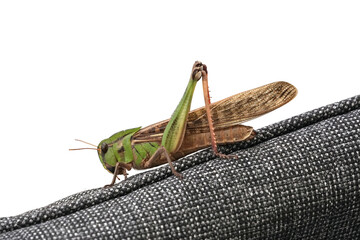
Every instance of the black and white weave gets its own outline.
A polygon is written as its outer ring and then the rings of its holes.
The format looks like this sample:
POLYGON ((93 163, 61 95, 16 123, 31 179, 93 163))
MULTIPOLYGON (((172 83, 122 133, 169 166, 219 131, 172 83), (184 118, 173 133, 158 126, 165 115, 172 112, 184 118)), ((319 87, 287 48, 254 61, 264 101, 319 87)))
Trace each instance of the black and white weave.
POLYGON ((109 189, 94 189, 73 195, 42 208, 33 210, 14 217, 0 218, 0 239, 360 239, 360 95, 294 117, 258 130, 255 139, 237 144, 220 147, 222 153, 236 153, 240 158, 236 160, 215 159, 210 149, 205 150, 179 160, 174 163, 177 170, 182 172, 184 181, 173 176, 168 165, 154 170, 133 176, 109 189))

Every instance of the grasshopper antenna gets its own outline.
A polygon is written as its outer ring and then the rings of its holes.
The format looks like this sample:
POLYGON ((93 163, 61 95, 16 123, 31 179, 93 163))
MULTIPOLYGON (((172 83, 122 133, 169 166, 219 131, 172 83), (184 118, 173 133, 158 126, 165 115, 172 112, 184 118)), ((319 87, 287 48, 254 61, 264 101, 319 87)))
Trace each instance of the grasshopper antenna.
POLYGON ((78 150, 82 150, 86 149, 97 150, 99 151, 100 149, 96 147, 98 146, 95 145, 82 140, 76 139, 75 140, 75 141, 79 141, 84 143, 95 147, 96 148, 81 148, 73 149, 69 149, 69 151, 78 150))
POLYGON ((97 146, 93 144, 83 141, 84 140, 75 139, 75 141, 83 142, 83 143, 93 146, 97 148, 97 146))
POLYGON ((83 150, 87 149, 96 150, 100 150, 96 148, 78 148, 76 149, 69 149, 69 151, 78 150, 83 150))

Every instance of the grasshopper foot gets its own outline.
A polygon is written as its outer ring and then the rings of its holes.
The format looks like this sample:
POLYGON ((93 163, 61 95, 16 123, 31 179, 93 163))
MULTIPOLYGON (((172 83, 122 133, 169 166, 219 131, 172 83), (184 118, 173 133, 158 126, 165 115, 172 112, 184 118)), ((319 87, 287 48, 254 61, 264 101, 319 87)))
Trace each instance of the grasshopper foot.
POLYGON ((228 155, 220 153, 215 153, 215 155, 223 159, 238 159, 238 156, 236 155, 230 154, 232 155, 228 155))
POLYGON ((173 174, 181 180, 183 180, 183 175, 176 171, 172 171, 173 174))

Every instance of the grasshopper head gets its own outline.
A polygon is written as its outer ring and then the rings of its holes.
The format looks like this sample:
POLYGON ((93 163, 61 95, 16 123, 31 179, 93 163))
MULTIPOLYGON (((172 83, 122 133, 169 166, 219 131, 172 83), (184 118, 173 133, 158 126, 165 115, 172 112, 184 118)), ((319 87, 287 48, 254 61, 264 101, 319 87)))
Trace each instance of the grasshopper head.
POLYGON ((98 152, 99 158, 104 168, 111 173, 114 173, 115 169, 116 162, 118 161, 117 154, 119 150, 122 150, 116 148, 117 143, 113 143, 107 139, 103 139, 98 146, 98 152))
POLYGON ((141 128, 139 127, 140 128, 135 128, 122 131, 116 133, 109 138, 102 140, 99 144, 97 148, 98 150, 98 155, 101 162, 104 168, 111 173, 114 173, 116 164, 118 162, 122 162, 126 163, 126 160, 124 154, 125 148, 124 150, 123 141, 124 137, 130 134, 132 134, 136 132, 141 128))

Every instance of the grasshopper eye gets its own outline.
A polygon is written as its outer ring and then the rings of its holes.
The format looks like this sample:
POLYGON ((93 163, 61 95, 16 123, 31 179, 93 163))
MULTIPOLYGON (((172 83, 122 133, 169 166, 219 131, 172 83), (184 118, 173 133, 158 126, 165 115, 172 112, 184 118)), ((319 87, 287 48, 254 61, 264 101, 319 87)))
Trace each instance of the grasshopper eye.
POLYGON ((108 144, 107 143, 103 143, 101 146, 101 151, 104 155, 108 150, 108 144))

